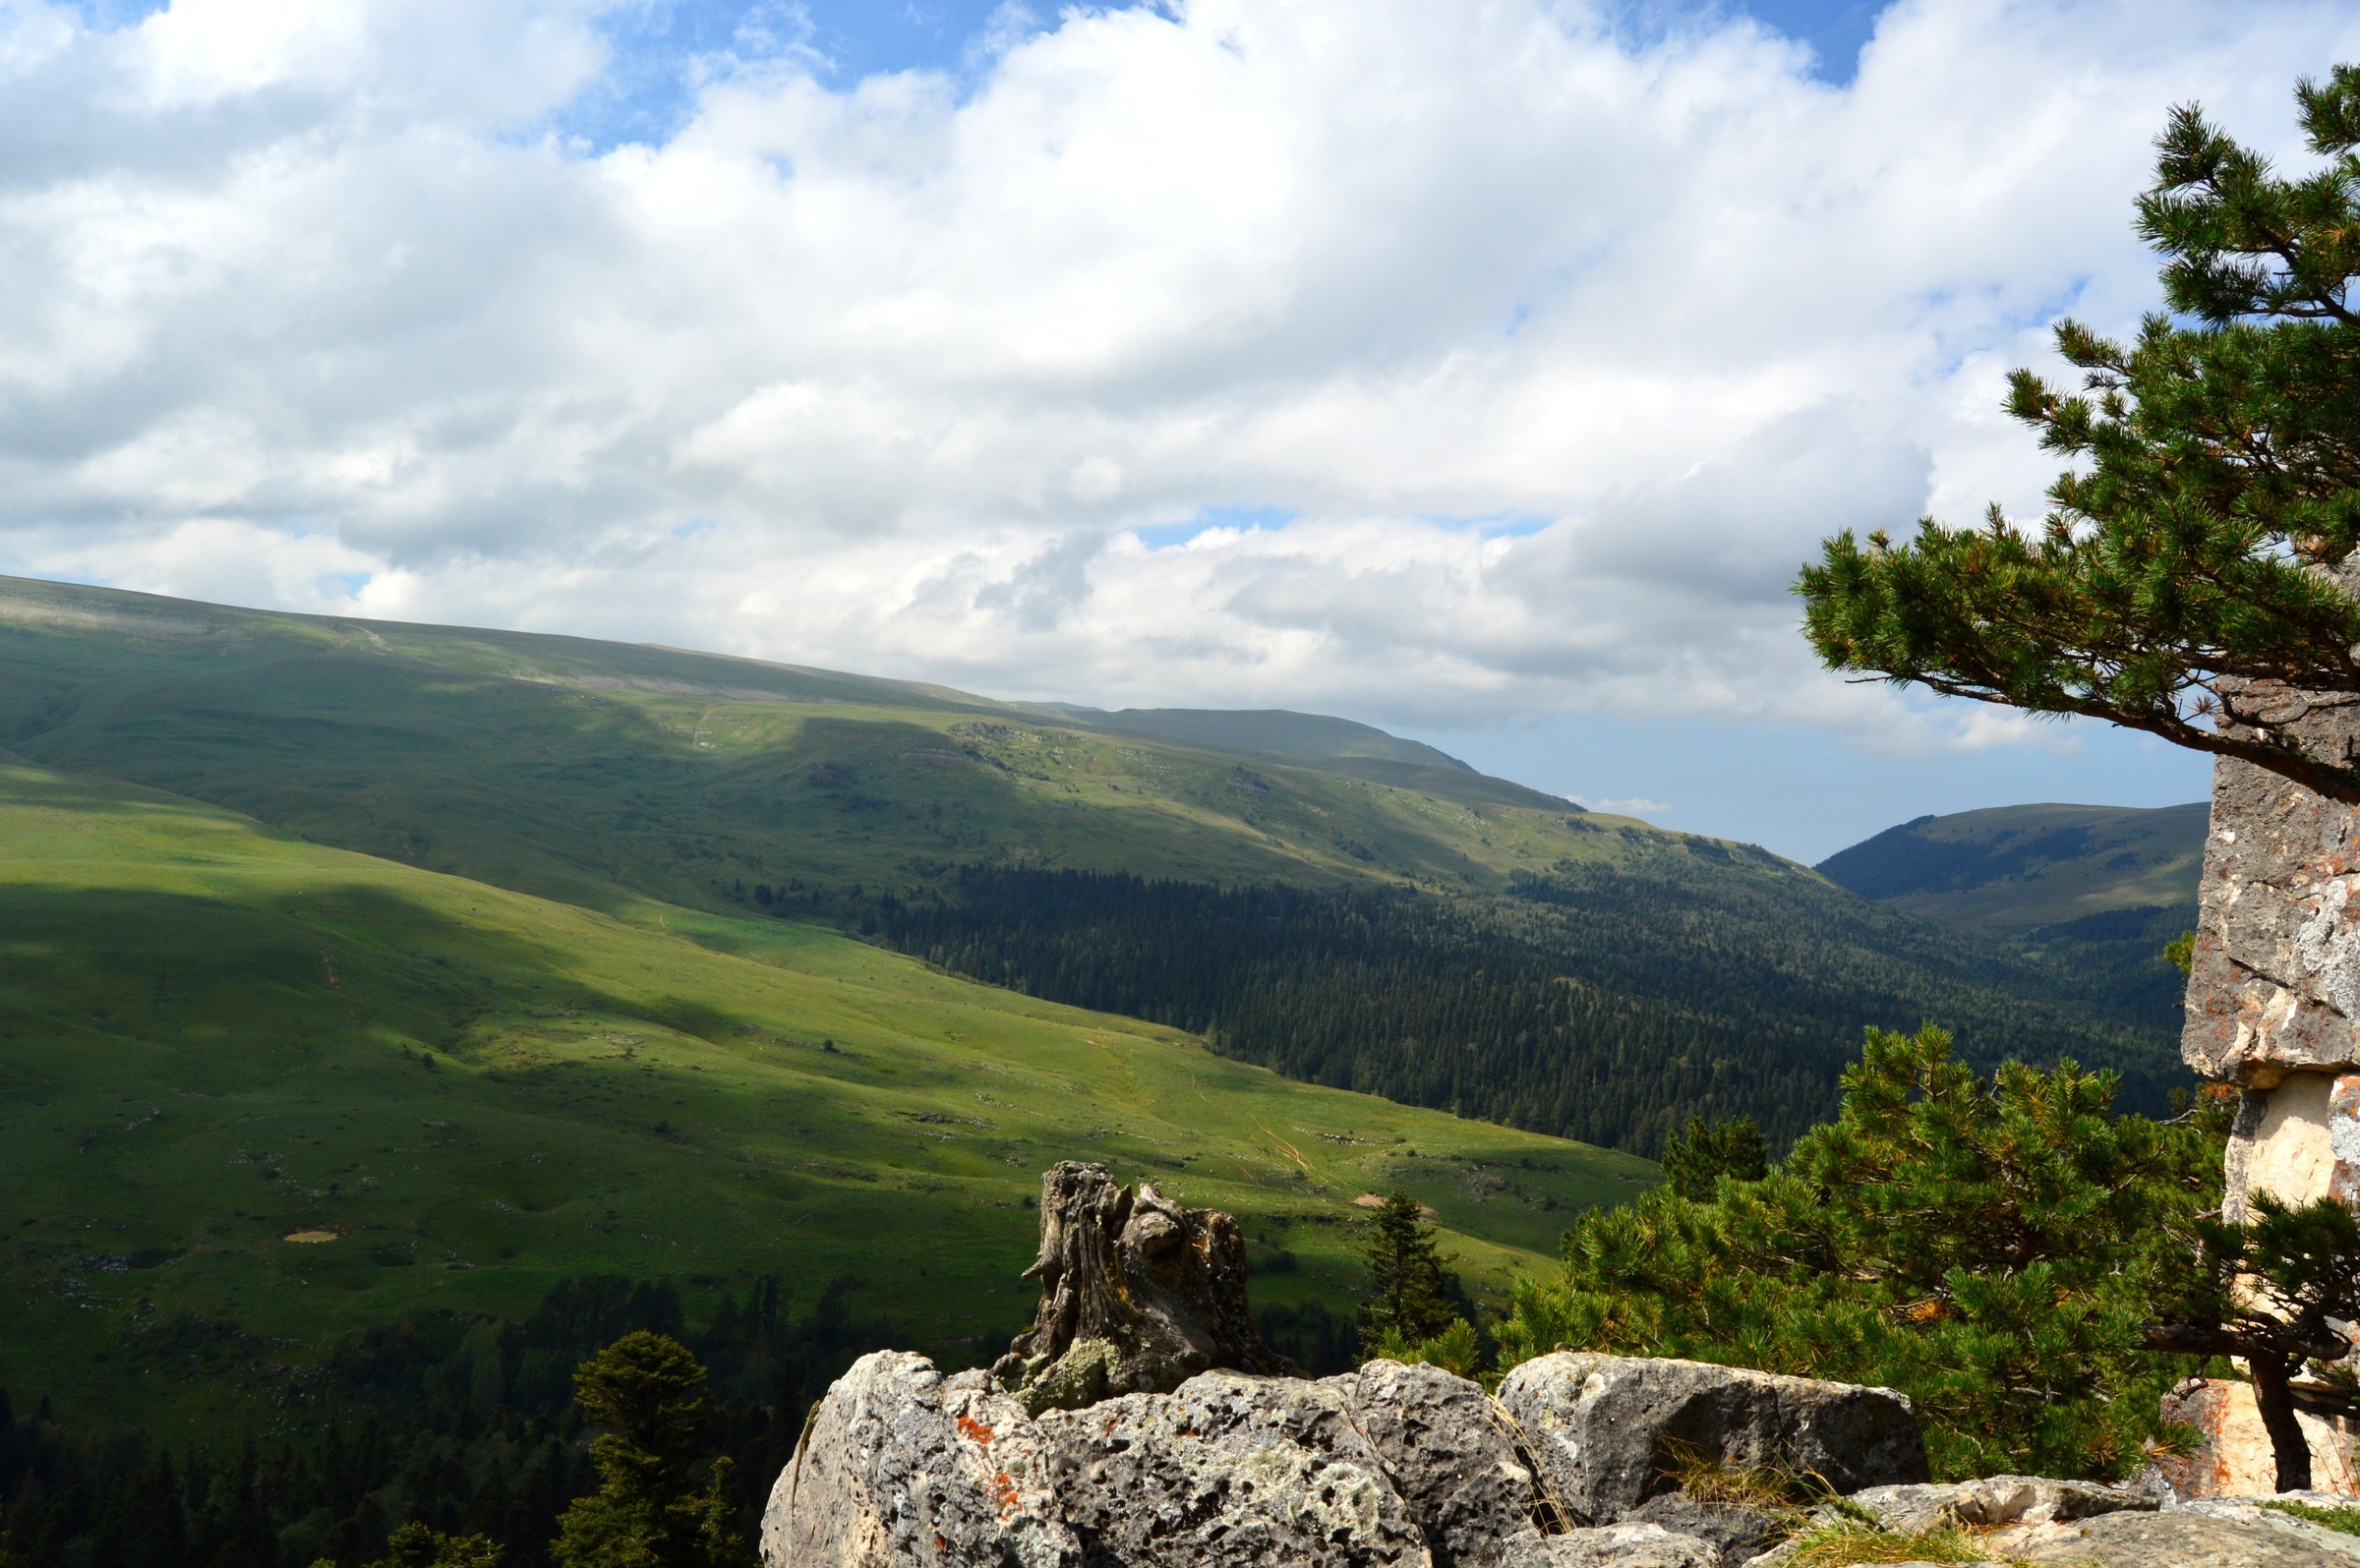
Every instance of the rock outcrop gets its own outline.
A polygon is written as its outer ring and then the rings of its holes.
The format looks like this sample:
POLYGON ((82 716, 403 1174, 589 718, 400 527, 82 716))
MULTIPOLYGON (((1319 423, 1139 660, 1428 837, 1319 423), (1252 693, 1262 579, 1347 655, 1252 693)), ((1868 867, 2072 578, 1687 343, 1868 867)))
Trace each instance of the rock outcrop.
POLYGON ((761 1559, 772 1568, 1083 1568, 1082 1550, 1053 1487, 1046 1439, 1014 1401, 991 1390, 979 1372, 945 1379, 925 1357, 882 1351, 860 1359, 816 1407, 796 1451, 772 1487, 761 1534, 761 1559))
MULTIPOLYGON (((2184 1498, 2211 1498, 2266 1493, 2275 1490, 2275 1456, 2251 1385, 2243 1380, 2191 1378, 2163 1396, 2162 1413, 2165 1423, 2194 1428, 2197 1445, 2188 1453, 2160 1455, 2154 1463, 2162 1480, 2184 1498)), ((2348 1496, 2360 1490, 2360 1468, 2354 1464, 2355 1447, 2360 1444, 2360 1421, 2346 1411, 2298 1409, 2294 1413, 2311 1454, 2313 1487, 2348 1496)))
POLYGON ((2360 1539, 2237 1502, 2167 1502, 2128 1489, 2015 1476, 1934 1486, 1910 1401, 1896 1392, 1688 1362, 1561 1353, 1526 1362, 1504 1378, 1498 1397, 1440 1368, 1380 1361, 1317 1382, 1297 1376, 1255 1336, 1245 1310, 1243 1242, 1228 1215, 1180 1208, 1147 1186, 1127 1192, 1101 1167, 1067 1163, 1044 1178, 1037 1320, 993 1368, 944 1376, 924 1357, 885 1351, 862 1358, 822 1398, 771 1493, 760 1538, 764 1568, 1775 1568, 1798 1553, 1790 1536, 1812 1523, 1764 1477, 1850 1495, 1817 1516, 1825 1527, 1896 1535, 1867 1560, 1892 1562, 1910 1534, 1939 1525, 1972 1529, 1994 1559, 2127 1568, 2284 1568, 2360 1563, 2360 1539))
POLYGON ((1033 1327, 1016 1338, 992 1374, 1035 1415, 1048 1408, 1082 1408, 1111 1395, 1169 1391, 1197 1373, 1220 1367, 1276 1375, 1294 1370, 1263 1341, 1249 1314, 1244 1241, 1233 1217, 1220 1211, 1185 1209, 1143 1182, 1134 1194, 1098 1164, 1067 1161, 1043 1173, 1038 1255, 1025 1276, 1039 1280, 1042 1292, 1033 1327))
MULTIPOLYGON (((826 1396, 772 1493, 761 1539, 767 1568, 1777 1568, 1795 1553, 1789 1544, 1758 1552, 1762 1525, 1790 1533, 1798 1522, 1682 1494, 1668 1470, 1632 1458, 1684 1446, 1725 1463, 1811 1467, 1834 1481, 1923 1470, 1907 1403, 1889 1392, 1823 1384, 1687 1364, 1556 1356, 1510 1373, 1522 1407, 1545 1434, 1520 1443, 1515 1419, 1473 1384, 1436 1369, 1382 1363, 1318 1382, 1225 1370, 1201 1373, 1170 1393, 1128 1395, 1033 1418, 977 1370, 945 1378, 920 1357, 885 1352, 862 1359, 826 1396), (1551 1496, 1550 1474, 1572 1478, 1592 1515, 1567 1527, 1570 1508, 1551 1496), (1601 1442, 1600 1464, 1582 1469, 1579 1448, 1601 1442)), ((2353 1568, 2360 1539, 2243 1500, 2186 1501, 2091 1483, 2005 1476, 1953 1484, 1889 1481, 1859 1486, 1818 1521, 1908 1536, 1941 1524, 1965 1527, 1993 1560, 2104 1568, 2353 1568)))
POLYGON ((1309 1381, 1215 1370, 1190 1379, 1171 1394, 1124 1395, 1082 1410, 1048 1412, 1037 1423, 1057 1477, 1060 1503, 1089 1563, 1160 1568, 1286 1568, 1313 1563, 1427 1568, 1433 1562, 1424 1534, 1340 1390, 1309 1381))
POLYGON ((1356 1371, 1323 1381, 1342 1397, 1424 1534, 1436 1568, 1502 1568, 1540 1538, 1535 1477, 1520 1457, 1503 1415, 1478 1385, 1437 1367, 1376 1360, 1356 1371))
MULTIPOLYGON (((2261 1193, 2297 1207, 2323 1198, 2360 1206, 2360 812, 2248 762, 2217 758, 2183 1032, 2183 1057, 2194 1071, 2242 1089, 2224 1159, 2224 1217, 2242 1222, 2261 1193)), ((2248 1486, 2252 1461, 2272 1451, 2249 1443, 2235 1391, 2223 1384, 2182 1399, 2206 1437, 2205 1453, 2177 1467, 2179 1481, 2200 1491, 2248 1486)), ((2318 1424, 2288 1410, 2287 1365, 2249 1357, 2255 1377, 2264 1385, 2286 1471, 2299 1479, 2305 1448, 2311 1452, 2307 1482, 2349 1494, 2360 1487, 2346 1442, 2330 1442, 2323 1455, 2318 1424)), ((2360 707, 2257 685, 2239 690, 2242 702, 2272 704, 2306 750, 2339 766, 2360 751, 2360 707)), ((2344 1361, 2360 1364, 2360 1348, 2349 1348, 2344 1361)))
POLYGON ((1598 1525, 1621 1519, 1675 1484, 1670 1478, 1682 1451, 1730 1467, 1774 1467, 1794 1476, 1817 1476, 1840 1493, 1876 1485, 1924 1481, 1929 1474, 1922 1436, 1908 1400, 1896 1392, 1696 1363, 1562 1352, 1519 1365, 1502 1382, 1499 1400, 1517 1423, 1557 1500, 1578 1525, 1598 1525))

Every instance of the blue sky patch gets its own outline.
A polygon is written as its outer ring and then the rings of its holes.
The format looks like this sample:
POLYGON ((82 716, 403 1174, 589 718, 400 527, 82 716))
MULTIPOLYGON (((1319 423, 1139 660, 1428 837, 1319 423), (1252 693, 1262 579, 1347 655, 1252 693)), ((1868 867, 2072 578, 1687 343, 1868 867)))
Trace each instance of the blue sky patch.
POLYGON ((1275 531, 1285 528, 1300 515, 1292 509, 1276 506, 1220 505, 1204 507, 1186 521, 1147 526, 1132 531, 1151 551, 1176 547, 1213 529, 1259 530, 1275 531))

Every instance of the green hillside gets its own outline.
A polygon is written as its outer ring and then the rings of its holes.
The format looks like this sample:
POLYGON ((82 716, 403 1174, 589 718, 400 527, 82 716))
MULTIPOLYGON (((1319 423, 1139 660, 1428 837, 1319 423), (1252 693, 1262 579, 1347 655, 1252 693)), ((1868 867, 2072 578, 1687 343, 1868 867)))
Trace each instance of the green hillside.
POLYGON ((934 688, 665 650, 564 638, 272 614, 0 577, 0 740, 38 762, 150 784, 223 804, 324 842, 581 902, 643 895, 719 908, 738 900, 740 887, 797 881, 814 894, 936 882, 955 864, 979 863, 1116 870, 1206 880, 1399 881, 1495 890, 1514 871, 1598 852, 1564 802, 1461 769, 1391 758, 1345 758, 1346 771, 1043 721, 1040 712, 934 688), (1381 774, 1445 775, 1452 793, 1347 771, 1363 765, 1381 774))
POLYGON ((1832 855, 1815 868, 1834 882, 1867 898, 1949 924, 2009 937, 2095 914, 2143 906, 2195 907, 2210 805, 2202 801, 2155 810, 2041 803, 1918 818, 1832 855))
POLYGON ((814 927, 620 900, 599 912, 298 841, 218 807, 0 758, 0 1380, 23 1408, 47 1393, 81 1419, 134 1420, 171 1435, 236 1409, 274 1411, 326 1344, 361 1327, 436 1310, 520 1314, 561 1278, 599 1272, 673 1278, 706 1292, 773 1272, 813 1296, 833 1276, 856 1275, 865 1309, 895 1317, 908 1341, 980 1354, 1026 1318, 1038 1170, 1084 1153, 1241 1215, 1258 1258, 1300 1263, 1257 1282, 1261 1302, 1346 1292, 1353 1197, 1403 1181, 1434 1206, 1479 1289, 1549 1253, 1569 1213, 1651 1179, 1641 1160, 1288 1080, 1213 1055, 1173 1031, 991 990, 814 927))
POLYGON ((738 920, 768 913, 883 939, 991 982, 1207 1030, 1220 1051, 1319 1080, 1647 1153, 1692 1113, 1745 1111, 1789 1134, 1827 1111, 1861 1025, 1948 1021, 1978 1058, 2067 1054, 2125 1067, 2145 1104, 2179 1073, 2167 1030, 2057 968, 1858 900, 1807 870, 1755 849, 1590 813, 1361 726, 1304 715, 1081 714, 806 668, 579 639, 264 613, 63 585, 0 579, 0 741, 38 764, 208 800, 312 841, 618 915, 649 900, 738 920), (1283 923, 1226 921, 1217 952, 1180 920, 1176 888, 1292 891, 1283 923), (1106 877, 1089 910, 1026 887, 1065 875, 1106 877), (1210 965, 1184 975, 1157 956, 1194 945, 1210 965), (1187 738, 1121 730, 1117 723, 1185 730, 1187 738), (979 877, 1005 880, 986 908, 979 877), (1373 925, 1361 904, 1394 899, 1373 925))
POLYGON ((2150 809, 2037 803, 1916 819, 1841 851, 1815 868, 1832 881, 1866 898, 2010 948, 2061 976, 2070 975, 2132 1016, 2176 1033, 2181 980, 2160 956, 2163 945, 2194 924, 2210 806, 2203 802, 2150 809))

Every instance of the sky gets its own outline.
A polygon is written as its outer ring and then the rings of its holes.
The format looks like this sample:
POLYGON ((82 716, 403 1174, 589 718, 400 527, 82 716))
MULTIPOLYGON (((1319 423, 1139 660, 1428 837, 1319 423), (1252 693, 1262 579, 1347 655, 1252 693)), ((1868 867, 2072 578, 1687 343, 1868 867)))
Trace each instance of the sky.
POLYGON ((2154 266, 2128 224, 2166 109, 2198 99, 2241 137, 2298 165, 2291 84, 2360 53, 2360 11, 2339 0, 1226 0, 1033 9, 962 0, 178 0, 0 1, 0 570, 270 608, 639 639, 1094 705, 1295 707, 1380 724, 1549 791, 1812 859, 1917 814, 2046 798, 2161 805, 2204 793, 2204 762, 2141 739, 1829 676, 1798 635, 1793 574, 1831 532, 2039 511, 2053 465, 1997 408, 2011 366, 2048 368, 2058 319, 2122 331, 2155 303, 2154 266))

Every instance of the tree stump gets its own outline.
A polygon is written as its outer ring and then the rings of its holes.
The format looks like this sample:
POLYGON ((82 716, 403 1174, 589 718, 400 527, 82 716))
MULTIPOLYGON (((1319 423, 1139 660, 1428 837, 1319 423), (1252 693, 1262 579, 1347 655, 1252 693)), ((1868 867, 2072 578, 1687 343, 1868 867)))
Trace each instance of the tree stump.
POLYGON ((1047 1408, 1078 1408, 1120 1393, 1168 1392, 1198 1372, 1220 1367, 1283 1376, 1301 1373, 1263 1341, 1249 1314, 1244 1240, 1233 1215, 1214 1210, 1185 1209, 1143 1182, 1135 1192, 1117 1183, 1102 1165, 1067 1160, 1043 1173, 1038 1257, 1024 1276, 1040 1280, 1042 1296, 1032 1330, 1018 1336, 992 1369, 994 1378, 1035 1413, 1047 1408))

